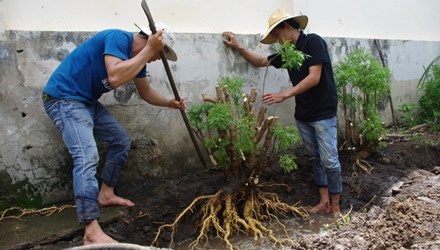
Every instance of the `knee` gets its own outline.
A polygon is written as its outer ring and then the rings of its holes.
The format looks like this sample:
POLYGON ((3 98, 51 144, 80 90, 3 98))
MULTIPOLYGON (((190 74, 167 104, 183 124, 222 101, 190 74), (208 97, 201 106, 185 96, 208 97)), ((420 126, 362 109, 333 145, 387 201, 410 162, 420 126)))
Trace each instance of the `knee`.
POLYGON ((126 136, 119 136, 118 138, 114 140, 110 143, 106 158, 107 161, 111 161, 117 163, 121 165, 125 163, 128 157, 128 155, 131 145, 131 141, 130 137, 126 136))
POLYGON ((131 142, 132 142, 130 137, 127 135, 123 137, 120 142, 122 147, 127 151, 131 148, 131 142))
POLYGON ((315 162, 317 161, 321 161, 319 153, 310 153, 309 157, 309 161, 315 162))
POLYGON ((125 146, 130 148, 131 146, 131 140, 130 136, 126 135, 125 136, 121 138, 121 144, 125 146))
POLYGON ((323 164, 328 171, 335 172, 340 172, 341 170, 340 164, 338 159, 334 157, 330 157, 332 158, 328 158, 322 161, 323 164))
POLYGON ((73 154, 72 156, 76 165, 79 164, 83 164, 86 166, 94 166, 98 164, 99 158, 99 153, 97 147, 87 147, 83 149, 81 154, 73 154))
POLYGON ((125 135, 121 136, 110 145, 112 147, 117 148, 122 152, 128 152, 131 147, 131 139, 127 134, 123 134, 125 135))

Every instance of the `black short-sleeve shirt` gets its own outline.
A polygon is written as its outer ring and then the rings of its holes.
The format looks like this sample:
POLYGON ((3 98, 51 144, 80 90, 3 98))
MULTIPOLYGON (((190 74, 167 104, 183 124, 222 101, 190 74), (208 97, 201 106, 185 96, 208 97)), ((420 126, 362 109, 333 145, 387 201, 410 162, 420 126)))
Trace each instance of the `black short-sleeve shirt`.
MULTIPOLYGON (((297 85, 302 80, 309 74, 309 67, 316 65, 322 64, 322 70, 319 84, 296 96, 295 118, 300 121, 307 122, 317 121, 327 119, 336 116, 338 102, 338 98, 335 85, 332 66, 326 43, 319 35, 313 34, 304 34, 302 31, 295 46, 299 50, 308 55, 299 70, 288 70, 289 77, 293 86, 297 85)), ((279 54, 273 54, 268 57, 271 65, 277 68, 281 68, 283 63, 279 54)))

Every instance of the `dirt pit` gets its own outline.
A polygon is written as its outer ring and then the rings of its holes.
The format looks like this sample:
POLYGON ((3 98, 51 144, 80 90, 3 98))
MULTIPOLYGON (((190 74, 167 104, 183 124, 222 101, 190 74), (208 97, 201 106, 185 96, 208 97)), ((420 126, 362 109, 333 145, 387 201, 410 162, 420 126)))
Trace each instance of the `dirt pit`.
MULTIPOLYGON (((389 137, 387 147, 365 159, 373 168, 370 174, 354 166, 354 161, 347 152, 340 152, 344 190, 342 195, 341 206, 344 216, 333 220, 327 225, 328 229, 321 230, 317 233, 303 234, 294 239, 294 245, 278 246, 273 249, 440 249, 440 137, 438 132, 425 132, 423 134, 389 137)), ((173 222, 174 219, 196 196, 215 193, 226 182, 221 171, 211 170, 197 173, 189 173, 178 181, 154 181, 135 187, 118 187, 119 194, 128 197, 136 203, 135 207, 124 210, 124 214, 117 220, 103 226, 104 230, 118 241, 149 246, 160 225, 173 222)), ((311 167, 302 148, 295 149, 298 159, 298 169, 286 175, 277 165, 268 168, 264 177, 265 182, 289 184, 289 188, 277 188, 273 190, 288 204, 299 202, 305 206, 314 206, 319 199, 316 187, 313 185, 311 167)), ((194 237, 199 214, 195 210, 178 226, 174 238, 174 245, 170 245, 170 232, 165 233, 156 247, 165 248, 179 248, 177 243, 187 241, 194 237)), ((81 245, 82 232, 63 242, 54 242, 50 247, 55 249, 61 244, 72 246, 81 245)), ((208 244, 204 249, 227 249, 219 245, 213 247, 208 244)), ((50 246, 46 245, 33 248, 38 250, 50 246)), ((264 249, 255 245, 252 249, 264 249)), ((251 236, 242 236, 249 237, 249 241, 253 241, 251 236)))

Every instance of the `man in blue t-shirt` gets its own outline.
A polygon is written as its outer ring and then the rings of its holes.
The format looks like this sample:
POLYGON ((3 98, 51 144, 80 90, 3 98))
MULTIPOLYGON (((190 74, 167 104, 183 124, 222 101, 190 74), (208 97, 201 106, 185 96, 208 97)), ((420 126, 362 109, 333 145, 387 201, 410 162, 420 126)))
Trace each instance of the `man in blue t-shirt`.
POLYGON ((133 202, 118 196, 113 192, 120 174, 127 159, 131 141, 125 129, 98 100, 103 93, 107 92, 133 81, 141 98, 153 105, 185 110, 185 104, 182 98, 178 101, 163 97, 151 87, 146 76, 146 64, 160 59, 160 52, 163 50, 167 59, 175 61, 177 57, 171 47, 174 38, 167 27, 160 23, 157 27, 158 31, 155 35, 148 35, 147 29, 137 26, 141 31, 137 34, 115 29, 105 30, 97 33, 70 53, 57 68, 48 81, 43 91, 44 108, 51 119, 58 129, 73 159, 73 184, 78 220, 85 225, 84 238, 84 245, 100 243, 115 243, 116 241, 103 232, 98 222, 100 206, 134 206, 133 202), (109 146, 101 176, 102 184, 99 190, 98 181, 95 177, 99 156, 95 138, 107 142, 109 146))
MULTIPOLYGON (((269 28, 260 43, 269 44, 277 42, 281 43, 288 41, 295 45, 297 49, 307 55, 299 70, 288 70, 289 77, 293 86, 279 93, 268 93, 263 95, 263 102, 270 105, 276 103, 280 103, 291 97, 295 97, 295 115, 296 123, 304 144, 311 156, 312 165, 315 183, 319 188, 320 202, 309 210, 313 213, 324 212, 336 214, 340 211, 339 199, 342 191, 341 168, 338 157, 337 142, 337 132, 336 117, 338 101, 332 67, 326 43, 321 37, 315 34, 304 34, 302 30, 306 27, 308 20, 306 15, 292 16, 280 8, 269 17, 269 28)), ((230 32, 223 33, 228 39, 224 40, 225 45, 235 49, 249 62, 258 67, 264 67, 271 65, 277 68, 281 68, 283 64, 280 54, 274 54, 267 57, 262 56, 243 47, 238 43, 234 33, 230 32)))

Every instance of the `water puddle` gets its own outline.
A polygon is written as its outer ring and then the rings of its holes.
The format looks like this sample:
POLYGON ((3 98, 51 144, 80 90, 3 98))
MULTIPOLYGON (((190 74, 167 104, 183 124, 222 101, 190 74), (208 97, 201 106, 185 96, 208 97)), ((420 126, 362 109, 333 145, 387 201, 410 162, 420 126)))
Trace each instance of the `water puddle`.
MULTIPOLYGON (((312 215, 311 220, 307 220, 298 218, 294 218, 282 221, 282 223, 287 227, 288 235, 291 239, 294 239, 307 234, 313 234, 318 233, 324 230, 324 225, 333 223, 336 219, 335 217, 327 215, 312 215)), ((254 240, 252 236, 242 235, 237 235, 230 238, 231 243, 239 249, 254 250, 258 249, 273 250, 279 250, 281 246, 273 244, 273 242, 266 239, 260 239, 254 240)), ((203 242, 198 246, 204 249, 217 250, 225 250, 225 243, 217 237, 210 239, 208 245, 202 245, 206 242, 203 242)), ((189 246, 193 240, 191 239, 186 241, 174 244, 176 245, 172 247, 175 250, 185 250, 189 249, 189 246)), ((287 237, 279 225, 278 228, 272 227, 275 236, 282 239, 287 237)))

